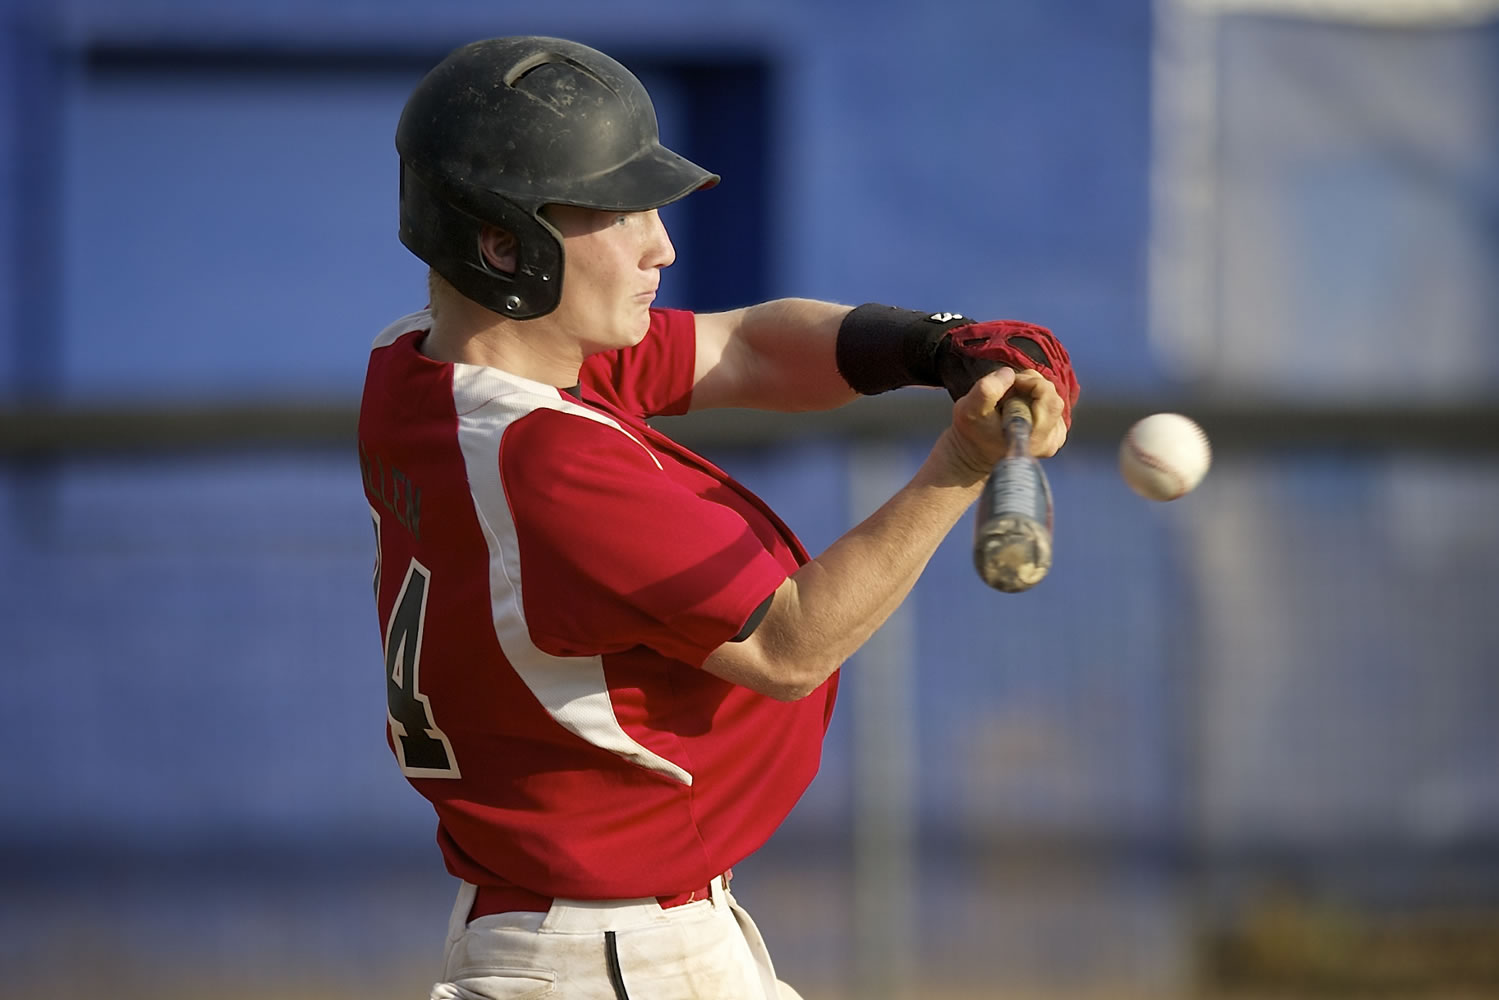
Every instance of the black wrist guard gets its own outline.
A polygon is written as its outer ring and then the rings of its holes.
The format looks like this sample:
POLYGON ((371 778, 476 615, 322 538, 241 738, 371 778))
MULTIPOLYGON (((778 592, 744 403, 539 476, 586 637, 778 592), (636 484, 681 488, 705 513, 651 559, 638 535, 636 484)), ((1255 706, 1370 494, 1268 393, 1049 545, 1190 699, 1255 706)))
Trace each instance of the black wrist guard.
POLYGON ((841 322, 836 341, 836 363, 840 374, 851 387, 861 394, 871 395, 908 385, 943 386, 938 370, 937 357, 940 346, 948 330, 973 323, 970 319, 952 312, 926 313, 870 303, 855 307, 841 322))

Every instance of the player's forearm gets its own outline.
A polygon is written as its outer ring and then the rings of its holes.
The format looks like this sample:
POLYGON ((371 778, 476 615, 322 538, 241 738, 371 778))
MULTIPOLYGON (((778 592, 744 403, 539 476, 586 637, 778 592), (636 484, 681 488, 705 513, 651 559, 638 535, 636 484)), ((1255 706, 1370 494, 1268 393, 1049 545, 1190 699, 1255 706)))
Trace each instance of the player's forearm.
POLYGON ((935 448, 909 484, 794 575, 802 621, 796 634, 805 638, 805 646, 796 651, 810 660, 824 660, 814 671, 816 684, 857 650, 876 631, 907 596, 942 540, 980 495, 984 476, 956 461, 945 440, 935 448))
POLYGON ((732 323, 733 334, 724 352, 723 372, 731 378, 703 382, 695 393, 695 405, 743 407, 788 412, 832 409, 848 403, 858 395, 837 371, 836 342, 840 323, 851 307, 809 299, 780 298, 719 316, 732 323))
POLYGON ((912 481, 876 511, 796 572, 779 591, 771 608, 745 648, 725 648, 722 654, 746 659, 735 681, 784 699, 800 698, 818 687, 882 625, 906 597, 948 531, 980 495, 984 472, 964 460, 945 434, 912 481))
POLYGON ((844 405, 858 396, 837 370, 835 348, 840 322, 850 309, 846 306, 807 299, 781 299, 748 308, 745 318, 745 334, 760 363, 762 373, 757 386, 769 408, 785 410, 825 410, 844 405))

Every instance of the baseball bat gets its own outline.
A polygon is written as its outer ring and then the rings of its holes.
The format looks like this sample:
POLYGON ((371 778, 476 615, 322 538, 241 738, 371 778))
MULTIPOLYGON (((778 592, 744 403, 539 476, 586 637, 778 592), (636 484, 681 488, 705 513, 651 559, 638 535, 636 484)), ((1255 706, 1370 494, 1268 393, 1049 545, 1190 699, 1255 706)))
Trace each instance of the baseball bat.
POLYGON ((1000 404, 1008 443, 1008 453, 995 465, 981 495, 976 517, 973 559, 979 575, 987 585, 1008 594, 1025 591, 1043 579, 1052 564, 1053 501, 1049 482, 1040 461, 1030 454, 1030 438, 1033 416, 1027 399, 1011 395, 1000 404))

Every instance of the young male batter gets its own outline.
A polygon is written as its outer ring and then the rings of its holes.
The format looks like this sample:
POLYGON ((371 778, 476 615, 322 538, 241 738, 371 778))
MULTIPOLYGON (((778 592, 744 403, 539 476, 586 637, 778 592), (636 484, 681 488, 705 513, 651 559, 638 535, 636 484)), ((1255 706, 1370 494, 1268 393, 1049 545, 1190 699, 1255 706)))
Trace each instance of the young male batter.
POLYGON ((565 40, 517 36, 460 47, 418 84, 400 117, 401 241, 431 267, 430 307, 396 321, 375 339, 359 421, 359 454, 377 538, 376 597, 386 656, 389 743, 406 778, 434 805, 446 868, 461 881, 436 998, 558 997, 653 1000, 795 997, 777 978, 755 925, 729 892, 728 870, 767 841, 814 777, 842 665, 900 604, 947 532, 971 505, 1005 446, 996 404, 1008 391, 1027 394, 1036 413, 1033 451, 1049 456, 1062 445, 1077 387, 1065 351, 1043 327, 789 299, 711 315, 652 308, 652 300, 674 252, 656 209, 718 179, 659 144, 652 102, 634 76, 604 53, 565 40), (952 421, 913 480, 815 559, 764 503, 720 470, 646 424, 646 417, 723 406, 815 410, 902 385, 945 386, 956 400, 952 421))

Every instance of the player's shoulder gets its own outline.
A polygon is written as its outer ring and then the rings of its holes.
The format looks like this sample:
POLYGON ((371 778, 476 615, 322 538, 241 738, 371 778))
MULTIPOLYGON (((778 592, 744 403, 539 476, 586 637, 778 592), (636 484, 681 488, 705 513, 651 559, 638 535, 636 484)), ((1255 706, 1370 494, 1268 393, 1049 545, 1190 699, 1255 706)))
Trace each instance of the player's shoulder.
POLYGON ((683 332, 690 333, 694 328, 698 316, 694 311, 682 308, 653 306, 648 309, 652 330, 659 333, 672 332, 683 332))

